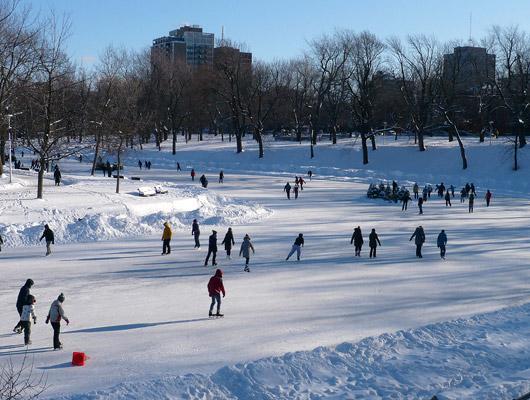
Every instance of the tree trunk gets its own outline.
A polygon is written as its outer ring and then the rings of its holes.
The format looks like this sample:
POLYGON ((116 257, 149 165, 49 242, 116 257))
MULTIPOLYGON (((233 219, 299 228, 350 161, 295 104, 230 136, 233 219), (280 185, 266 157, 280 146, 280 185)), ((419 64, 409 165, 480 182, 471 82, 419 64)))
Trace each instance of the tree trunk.
POLYGON ((368 159, 368 153, 367 142, 367 138, 365 133, 361 133, 361 140, 363 159, 363 163, 364 165, 368 164, 369 160, 368 159))
POLYGON ((40 167, 38 173, 37 199, 42 199, 43 197, 43 183, 45 167, 46 167, 45 162, 46 162, 45 158, 41 156, 40 159, 40 167))
POLYGON ((262 135, 262 130, 258 128, 256 131, 256 139, 258 143, 259 149, 259 158, 263 158, 264 156, 263 140, 262 135))
POLYGON ((100 143, 101 139, 99 134, 97 134, 96 137, 96 143, 93 161, 92 164, 91 172, 91 176, 94 176, 96 167, 97 159, 99 152, 100 143))
POLYGON ((418 131, 417 134, 419 150, 421 151, 425 151, 424 140, 424 136, 423 131, 418 131))
POLYGON ((517 157, 518 147, 518 136, 516 135, 514 139, 514 170, 517 171, 518 169, 518 161, 517 157))
POLYGON ((375 137, 375 133, 372 133, 370 136, 371 146, 372 144, 372 149, 373 151, 377 150, 375 137))
POLYGON ((5 152, 6 142, 5 137, 3 131, 2 131, 0 139, 0 176, 2 176, 4 168, 5 158, 5 152))
POLYGON ((236 151, 238 154, 242 152, 243 150, 242 141, 242 137, 240 132, 236 132, 235 137, 236 135, 236 145, 237 151, 236 151))
POLYGON ((337 144, 337 127, 338 126, 334 125, 332 131, 332 144, 337 144))
POLYGON ((172 154, 175 155, 176 153, 176 152, 177 134, 175 129, 172 129, 172 154))
POLYGON ((122 140, 120 140, 120 144, 117 151, 117 169, 116 188, 116 193, 119 194, 120 192, 120 176, 121 170, 120 172, 121 158, 121 152, 122 140))
POLYGON ((522 126, 519 131, 519 148, 523 148, 526 144, 526 140, 525 136, 524 129, 522 126))

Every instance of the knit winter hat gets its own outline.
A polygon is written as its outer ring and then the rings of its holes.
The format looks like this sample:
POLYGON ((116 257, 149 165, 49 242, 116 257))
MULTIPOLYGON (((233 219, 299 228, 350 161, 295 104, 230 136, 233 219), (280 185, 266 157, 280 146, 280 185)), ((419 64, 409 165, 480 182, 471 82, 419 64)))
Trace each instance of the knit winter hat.
POLYGON ((60 303, 64 302, 65 298, 65 297, 63 293, 61 293, 58 297, 59 302, 62 302, 60 303))

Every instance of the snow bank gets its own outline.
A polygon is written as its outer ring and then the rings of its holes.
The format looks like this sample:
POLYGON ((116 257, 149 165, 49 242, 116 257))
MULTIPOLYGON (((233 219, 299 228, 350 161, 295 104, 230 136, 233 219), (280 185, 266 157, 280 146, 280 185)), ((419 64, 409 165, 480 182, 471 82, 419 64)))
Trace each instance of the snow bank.
POLYGON ((150 381, 123 383, 110 389, 62 398, 75 400, 167 398, 192 399, 318 399, 325 398, 342 399, 346 398, 373 399, 428 399, 435 395, 441 400, 471 398, 499 400, 516 397, 530 390, 530 304, 468 318, 430 325, 421 328, 366 338, 356 344, 344 343, 332 348, 320 347, 308 352, 297 352, 222 368, 211 375, 191 374, 175 377, 166 377, 150 381))
POLYGON ((255 222, 271 214, 270 210, 254 203, 222 196, 197 188, 180 189, 172 188, 171 195, 162 195, 146 199, 133 193, 129 193, 130 200, 120 198, 120 204, 112 208, 113 196, 108 194, 104 195, 110 199, 110 206, 76 207, 69 208, 63 204, 53 207, 42 207, 36 216, 32 217, 31 222, 0 225, 0 231, 7 246, 16 247, 36 245, 42 233, 44 224, 48 223, 55 233, 56 243, 87 242, 157 234, 161 232, 163 222, 169 221, 174 229, 190 229, 193 219, 197 219, 201 225, 222 226, 255 222))

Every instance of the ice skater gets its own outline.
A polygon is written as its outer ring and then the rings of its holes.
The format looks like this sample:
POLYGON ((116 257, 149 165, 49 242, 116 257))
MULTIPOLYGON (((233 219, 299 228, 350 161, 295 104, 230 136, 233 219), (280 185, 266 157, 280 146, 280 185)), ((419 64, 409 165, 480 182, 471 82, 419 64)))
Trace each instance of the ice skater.
POLYGON ((44 238, 46 243, 46 256, 47 256, 52 253, 51 252, 51 245, 54 244, 54 234, 52 230, 50 229, 48 224, 46 224, 45 227, 44 231, 39 241, 42 241, 43 237, 44 238))
POLYGON ((359 226, 355 228, 354 229, 350 243, 350 244, 354 244, 355 250, 355 256, 356 256, 360 257, 360 253, 364 242, 360 226, 359 226))
POLYGON ((437 246, 439 247, 440 251, 440 257, 443 259, 445 259, 446 249, 447 240, 447 236, 444 230, 442 229, 438 236, 437 241, 437 246))
POLYGON ((217 231, 213 230, 212 231, 212 235, 209 236, 209 241, 208 252, 205 260, 204 267, 208 266, 208 262, 210 257, 211 254, 212 256, 212 265, 215 266, 217 265, 216 260, 216 254, 218 249, 217 246, 217 231))
POLYGON ((35 314, 35 306, 36 300, 33 295, 28 295, 26 299, 25 305, 23 307, 20 320, 21 327, 24 332, 24 342, 26 346, 32 345, 31 338, 31 320, 33 320, 33 323, 36 324, 37 318, 35 314))
POLYGON ((473 213, 474 203, 474 199, 475 197, 473 193, 470 193, 469 196, 469 204, 468 211, 469 213, 473 213))
POLYGON ((227 255, 227 259, 231 259, 231 250, 233 245, 235 245, 232 229, 230 226, 221 244, 224 244, 225 250, 227 255))
POLYGON ((290 200, 290 196, 291 186, 288 181, 285 186, 283 190, 285 191, 287 195, 287 199, 290 200))
POLYGON ((239 256, 243 256, 245 259, 245 266, 244 271, 249 272, 250 272, 249 265, 250 253, 250 249, 254 255, 255 251, 255 250, 248 234, 246 234, 241 245, 239 256))
POLYGON ((211 298, 211 302, 209 312, 209 317, 215 316, 220 317, 225 316, 220 312, 221 304, 221 292, 224 298, 226 294, 224 286, 222 277, 223 273, 221 269, 217 269, 214 276, 211 277, 208 283, 207 287, 209 295, 211 298), (217 302, 217 312, 214 316, 213 309, 217 302))
POLYGON ((200 240, 199 242, 200 232, 199 225, 196 219, 194 219, 192 225, 192 232, 191 232, 194 237, 195 244, 194 248, 200 248, 200 240))
POLYGON ((291 250, 286 258, 286 262, 296 251, 297 255, 297 260, 300 261, 301 251, 301 247, 305 246, 304 245, 304 241, 303 234, 299 233, 298 237, 296 238, 294 243, 292 246, 291 250))
MULTIPOLYGON (((489 189, 488 189, 485 196, 486 204, 487 208, 488 207, 490 206, 490 202, 492 197, 492 194, 489 189)), ((0 244, 1 242, 1 237, 0 239, 0 244)))
POLYGON ((369 237, 369 242, 370 252, 369 257, 372 258, 376 258, 376 250, 378 245, 381 246, 381 243, 375 229, 372 229, 370 234, 369 237))
POLYGON ((172 231, 168 222, 165 222, 162 236, 161 240, 163 241, 162 255, 169 255, 171 252, 170 242, 172 238, 172 231))
POLYGON ((27 298, 30 294, 31 287, 34 285, 34 281, 31 279, 27 279, 26 283, 20 288, 16 303, 16 308, 19 315, 19 321, 15 327, 14 326, 13 331, 20 334, 22 331, 22 327, 20 321, 21 321, 20 317, 21 317, 24 305, 26 304, 27 298))
POLYGON ((412 241, 413 237, 415 239, 416 251, 416 257, 421 258, 422 258, 422 252, 421 254, 422 247, 425 241, 425 234, 422 226, 418 226, 415 230, 411 237, 408 241, 412 241))
POLYGON ((68 326, 69 320, 65 313, 62 305, 65 301, 65 297, 63 293, 61 293, 56 300, 52 302, 49 312, 47 316, 46 323, 50 322, 54 332, 53 337, 53 344, 54 350, 58 350, 63 348, 62 344, 60 341, 60 325, 62 318, 68 326))
POLYGON ((448 207, 446 206, 452 207, 451 200, 451 198, 449 190, 447 191, 446 192, 444 197, 445 201, 445 206, 448 207))
POLYGON ((219 174, 219 183, 224 183, 224 172, 221 170, 219 174))

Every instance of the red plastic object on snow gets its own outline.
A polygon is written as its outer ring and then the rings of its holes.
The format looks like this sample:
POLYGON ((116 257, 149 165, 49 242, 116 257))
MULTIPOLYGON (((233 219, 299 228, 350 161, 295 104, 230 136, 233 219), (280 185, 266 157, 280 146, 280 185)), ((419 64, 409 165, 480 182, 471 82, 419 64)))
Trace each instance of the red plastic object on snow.
POLYGON ((77 366, 84 366, 85 364, 85 362, 88 358, 84 352, 73 352, 72 361, 72 365, 77 366))

